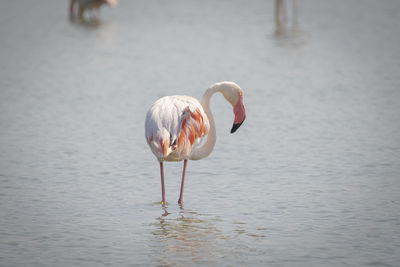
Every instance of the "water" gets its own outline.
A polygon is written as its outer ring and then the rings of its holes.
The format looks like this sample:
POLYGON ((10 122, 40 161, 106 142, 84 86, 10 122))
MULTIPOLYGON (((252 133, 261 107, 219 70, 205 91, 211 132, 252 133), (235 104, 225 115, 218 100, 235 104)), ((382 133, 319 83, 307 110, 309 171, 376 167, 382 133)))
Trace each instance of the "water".
POLYGON ((67 15, 68 1, 41 1, 40 5, 28 0, 2 2, 0 21, 0 91, 0 266, 133 266, 137 265, 290 266, 397 266, 400 261, 400 104, 400 47, 400 4, 396 1, 352 1, 339 4, 335 1, 299 1, 298 25, 292 25, 289 12, 286 26, 275 28, 273 1, 122 1, 116 9, 102 8, 98 21, 70 22, 67 15), (161 192, 158 164, 144 140, 144 120, 148 107, 159 97, 171 94, 186 94, 200 98, 209 85, 220 80, 233 80, 244 88, 247 120, 235 134, 229 134, 233 118, 232 109, 222 96, 216 94, 211 103, 217 126, 217 145, 209 158, 189 163, 183 206, 177 204, 182 163, 167 163, 165 167, 167 207, 160 206, 161 192))

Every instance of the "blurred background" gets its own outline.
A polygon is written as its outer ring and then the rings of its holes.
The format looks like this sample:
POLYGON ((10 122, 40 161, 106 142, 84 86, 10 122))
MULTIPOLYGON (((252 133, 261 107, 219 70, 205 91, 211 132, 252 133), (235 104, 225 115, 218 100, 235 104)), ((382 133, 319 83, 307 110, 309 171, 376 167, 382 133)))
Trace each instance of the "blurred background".
POLYGON ((285 0, 201 0, 122 0, 91 10, 88 1, 75 1, 72 13, 70 1, 40 1, 17 0, 1 2, 0 18, 0 266, 133 266, 137 265, 292 266, 397 266, 400 261, 400 104, 400 1, 354 0, 349 1, 285 0), (189 162, 183 207, 177 204, 182 163, 167 163, 165 169, 168 206, 160 206, 161 193, 159 167, 144 138, 144 121, 147 110, 158 97, 176 94, 190 95, 199 99, 210 84, 225 80, 235 81, 243 88, 248 118, 234 135, 229 134, 233 119, 232 107, 219 95, 214 95, 211 105, 217 126, 217 145, 209 158, 189 162))

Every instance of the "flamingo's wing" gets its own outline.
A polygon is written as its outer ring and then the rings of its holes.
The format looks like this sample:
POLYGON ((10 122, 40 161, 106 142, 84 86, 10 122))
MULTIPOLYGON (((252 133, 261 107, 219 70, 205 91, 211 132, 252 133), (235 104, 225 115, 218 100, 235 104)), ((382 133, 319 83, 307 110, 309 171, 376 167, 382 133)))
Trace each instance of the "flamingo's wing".
POLYGON ((180 125, 178 141, 177 145, 177 149, 181 154, 185 156, 189 156, 195 143, 199 143, 201 140, 201 138, 207 134, 209 129, 209 124, 207 118, 200 108, 196 107, 196 109, 192 109, 188 105, 183 112, 181 121, 180 125))

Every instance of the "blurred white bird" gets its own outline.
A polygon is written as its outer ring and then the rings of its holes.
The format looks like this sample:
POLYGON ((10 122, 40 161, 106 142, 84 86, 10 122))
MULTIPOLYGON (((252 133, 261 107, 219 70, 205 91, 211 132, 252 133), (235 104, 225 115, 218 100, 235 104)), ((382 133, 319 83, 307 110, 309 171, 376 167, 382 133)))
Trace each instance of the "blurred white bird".
POLYGON ((74 17, 76 13, 76 9, 75 4, 79 7, 77 7, 78 16, 79 18, 83 18, 85 11, 88 10, 98 9, 103 5, 108 5, 111 7, 116 7, 118 3, 117 0, 71 0, 70 3, 70 17, 74 17))

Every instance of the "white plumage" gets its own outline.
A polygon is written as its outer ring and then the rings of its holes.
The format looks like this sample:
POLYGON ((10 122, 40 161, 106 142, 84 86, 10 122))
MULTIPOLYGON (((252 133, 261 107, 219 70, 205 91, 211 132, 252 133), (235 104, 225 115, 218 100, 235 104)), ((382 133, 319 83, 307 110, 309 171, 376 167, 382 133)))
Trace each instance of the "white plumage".
POLYGON ((84 13, 88 10, 98 9, 103 5, 107 5, 114 8, 118 5, 118 1, 116 0, 70 0, 70 16, 73 17, 75 16, 75 4, 77 4, 78 8, 78 17, 82 19, 84 17, 84 13))
POLYGON ((189 158, 191 153, 209 131, 209 121, 200 103, 195 98, 188 96, 174 95, 176 96, 166 96, 156 101, 149 110, 146 117, 145 130, 146 128, 146 139, 152 151, 159 161, 163 160, 168 161, 180 161, 189 158), (193 130, 196 135, 193 143, 190 143, 190 140, 185 140, 183 135, 181 138, 181 143, 179 143, 179 138, 182 134, 188 137, 192 134, 193 130), (170 143, 166 151, 166 155, 163 154, 162 146, 165 142, 170 143), (191 114, 199 113, 196 117, 191 114))

